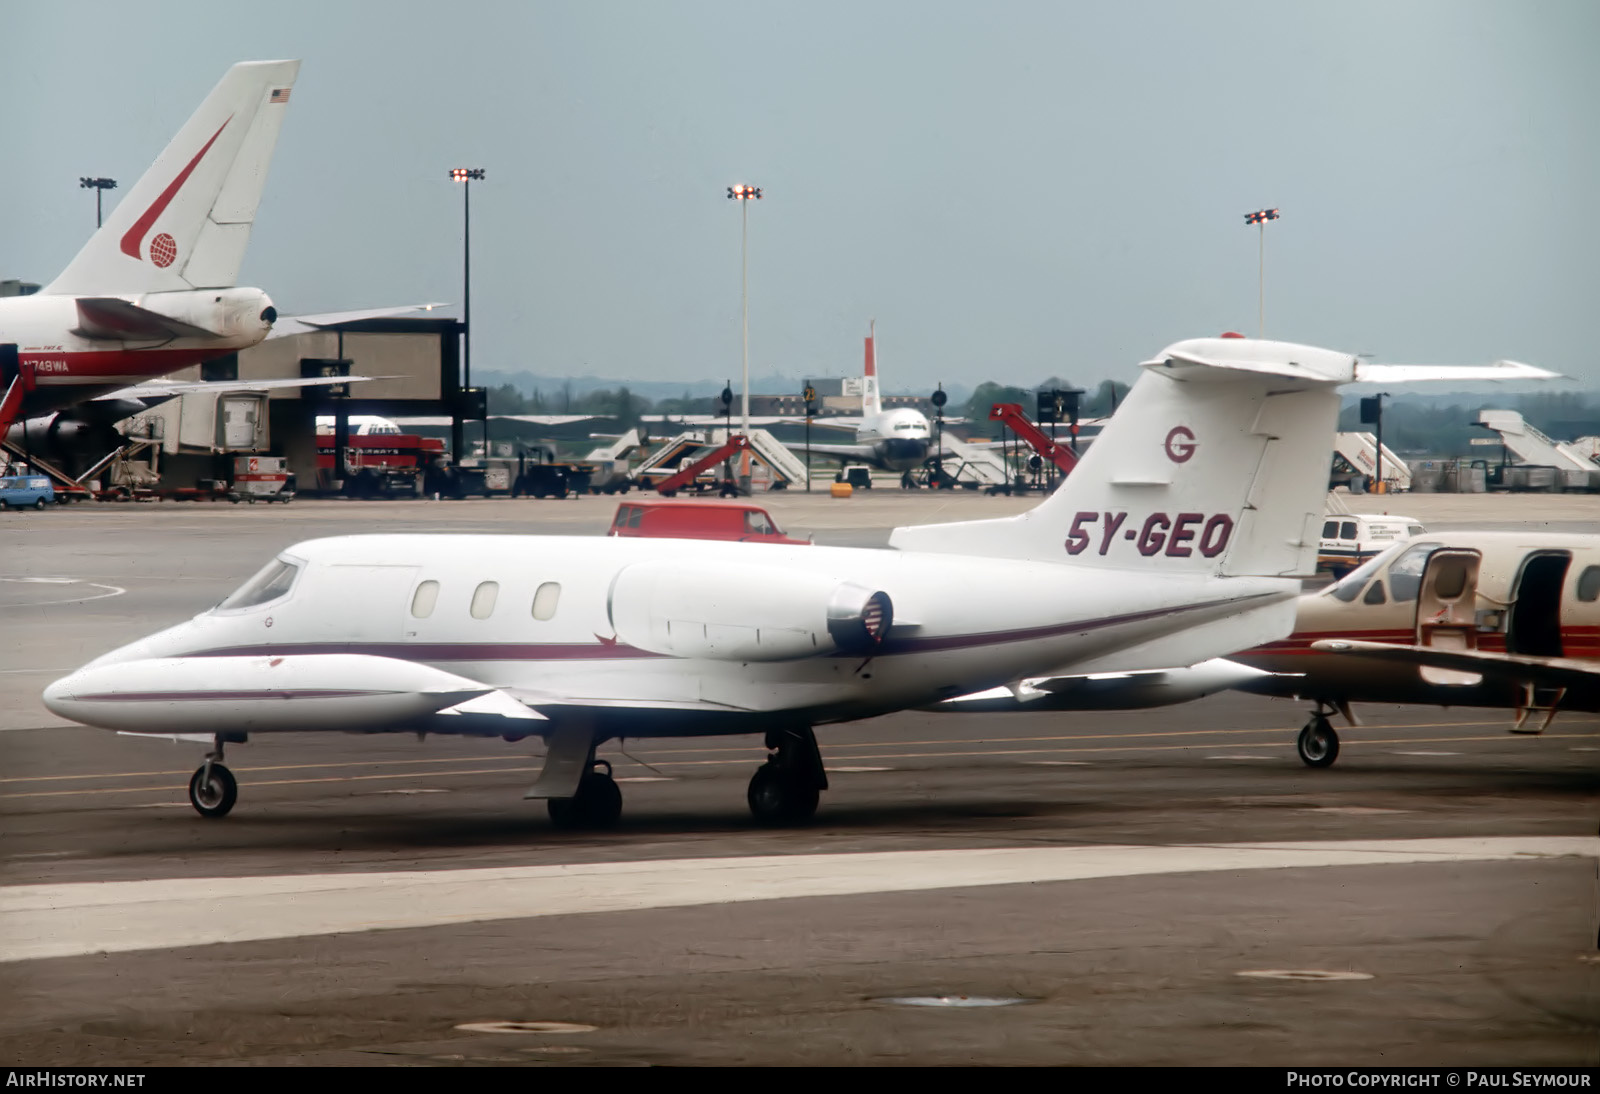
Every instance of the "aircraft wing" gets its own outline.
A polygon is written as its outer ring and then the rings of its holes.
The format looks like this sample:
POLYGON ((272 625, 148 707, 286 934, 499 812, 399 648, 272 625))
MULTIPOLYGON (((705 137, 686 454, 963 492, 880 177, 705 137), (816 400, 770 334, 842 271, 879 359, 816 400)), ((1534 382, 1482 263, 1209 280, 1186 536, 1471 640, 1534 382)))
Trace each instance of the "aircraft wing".
POLYGON ((279 317, 268 335, 268 339, 290 336, 344 323, 367 319, 392 317, 415 311, 427 311, 448 305, 440 303, 421 304, 327 313, 279 317))
MULTIPOLYGON (((642 415, 639 421, 653 425, 692 427, 714 426, 719 428, 726 426, 735 430, 741 427, 741 419, 738 414, 729 419, 720 414, 713 415, 703 414, 672 414, 642 415)), ((804 419, 769 415, 752 415, 750 421, 751 427, 765 427, 771 425, 802 421, 804 419)))
POLYGON ((1517 683, 1531 683, 1539 686, 1586 690, 1600 688, 1600 662, 1570 658, 1538 657, 1480 650, 1452 650, 1412 645, 1406 646, 1366 641, 1331 639, 1314 642, 1312 648, 1319 651, 1381 658, 1405 663, 1467 672, 1517 683))
MULTIPOLYGON (((813 442, 809 446, 809 455, 825 458, 868 463, 876 461, 873 446, 860 444, 849 445, 845 444, 821 444, 813 442)), ((806 446, 790 444, 790 450, 797 453, 807 452, 806 446)))
MULTIPOLYGON (((543 426, 560 426, 604 417, 603 415, 587 414, 557 415, 508 415, 492 414, 488 416, 488 421, 514 421, 543 426)), ((453 420, 450 416, 438 415, 408 415, 391 418, 398 425, 436 428, 451 425, 453 420)))
POLYGON ((1215 658, 1192 666, 1131 672, 1067 675, 1025 679, 1010 685, 947 700, 930 709, 952 712, 1082 711, 1087 710, 1142 709, 1191 701, 1274 674, 1222 658, 1215 658))
POLYGON ((240 391, 263 391, 347 383, 362 382, 380 377, 350 376, 344 377, 289 378, 225 381, 178 381, 154 379, 104 394, 91 401, 135 399, 147 401, 149 405, 185 394, 196 392, 226 393, 240 391))
POLYGON ((101 340, 129 341, 184 338, 215 339, 220 337, 216 332, 159 314, 117 297, 79 297, 76 302, 79 322, 73 333, 85 338, 101 340))

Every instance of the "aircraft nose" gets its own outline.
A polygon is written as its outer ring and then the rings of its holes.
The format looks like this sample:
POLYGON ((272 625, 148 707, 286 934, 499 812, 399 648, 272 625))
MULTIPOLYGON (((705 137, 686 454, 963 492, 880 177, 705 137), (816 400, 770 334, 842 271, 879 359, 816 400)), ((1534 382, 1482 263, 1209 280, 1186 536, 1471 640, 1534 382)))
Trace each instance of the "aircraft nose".
POLYGON ((46 688, 42 696, 44 704, 53 714, 62 717, 70 717, 67 711, 68 705, 77 693, 78 673, 74 673, 55 681, 46 688))

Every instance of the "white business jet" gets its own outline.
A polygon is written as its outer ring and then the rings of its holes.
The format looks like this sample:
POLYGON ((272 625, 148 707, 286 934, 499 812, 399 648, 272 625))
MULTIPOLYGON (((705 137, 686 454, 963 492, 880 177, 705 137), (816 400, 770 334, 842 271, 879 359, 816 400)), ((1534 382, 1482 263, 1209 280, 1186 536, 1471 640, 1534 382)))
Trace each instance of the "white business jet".
MULTIPOLYGON (((1205 338, 1176 344, 1149 361, 1125 404, 1066 484, 1032 511, 1010 518, 896 529, 889 550, 613 537, 370 535, 313 540, 288 548, 213 610, 105 655, 48 687, 43 700, 54 713, 88 725, 135 733, 201 735, 214 746, 190 782, 190 802, 204 817, 223 817, 236 803, 237 782, 223 765, 223 746, 259 733, 322 730, 546 738, 544 769, 526 797, 547 799, 557 825, 594 828, 616 822, 622 796, 595 747, 609 738, 764 733, 769 755, 748 786, 751 810, 770 824, 809 818, 827 781, 813 728, 916 707, 1052 672, 1115 672, 1194 664, 1290 634, 1302 575, 1313 573, 1341 382, 1398 378, 1347 354, 1275 342, 1205 338)), ((1475 378, 1549 375, 1510 364, 1478 371, 1475 378)))

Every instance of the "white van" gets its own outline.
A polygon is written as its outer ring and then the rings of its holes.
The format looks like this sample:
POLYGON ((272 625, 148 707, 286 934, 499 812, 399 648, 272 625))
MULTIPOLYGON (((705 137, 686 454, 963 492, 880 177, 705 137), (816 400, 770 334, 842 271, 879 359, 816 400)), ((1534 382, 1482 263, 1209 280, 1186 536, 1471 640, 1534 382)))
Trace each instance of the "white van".
POLYGON ((1388 514, 1348 514, 1332 513, 1325 515, 1318 555, 1318 568, 1331 571, 1336 577, 1341 577, 1400 540, 1424 533, 1426 529, 1422 523, 1414 518, 1388 514))

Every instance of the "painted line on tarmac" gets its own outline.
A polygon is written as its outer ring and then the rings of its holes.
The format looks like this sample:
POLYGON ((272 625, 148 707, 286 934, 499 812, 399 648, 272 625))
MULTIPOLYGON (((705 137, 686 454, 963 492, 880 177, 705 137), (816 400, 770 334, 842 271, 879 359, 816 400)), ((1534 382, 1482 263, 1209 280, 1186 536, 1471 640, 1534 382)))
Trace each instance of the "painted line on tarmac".
POLYGON ((1600 857, 1600 837, 1516 837, 1221 844, 995 848, 668 860, 477 869, 43 884, 0 888, 0 962, 542 917, 789 899, 914 892, 1122 877, 1255 870, 1600 857))
MULTIPOLYGON (((1097 746, 1088 748, 993 749, 853 755, 848 760, 957 759, 1087 753, 1189 752, 1204 745, 1097 746)), ((268 780, 249 780, 245 786, 287 786, 409 778, 539 773, 543 766, 518 765, 462 770, 440 770, 268 780)), ((0 794, 0 801, 41 798, 149 792, 166 793, 174 791, 174 786, 102 787, 0 794)), ((1459 737, 1359 740, 1360 745, 1489 741, 1502 742, 1513 738, 1496 734, 1459 737)), ((650 760, 658 767, 709 767, 746 766, 758 762, 754 755, 734 759, 704 760, 650 760)), ((297 765, 289 767, 255 769, 260 771, 368 765, 355 763, 338 765, 297 765)), ((1591 739, 1596 734, 1542 734, 1542 739, 1591 739)), ((1288 751, 1293 745, 1292 741, 1254 745, 1288 751)), ((168 774, 178 777, 193 775, 191 770, 172 772, 146 772, 147 777, 168 774)), ((1215 756, 1206 759, 1269 759, 1274 757, 1215 756)), ((56 779, 77 778, 81 776, 53 776, 40 778, 56 779)), ((82 778, 108 778, 114 775, 82 776, 82 778)), ((252 769, 239 768, 240 775, 252 769)), ((421 763, 427 761, 399 761, 406 763, 421 763)))
POLYGON ((28 608, 88 602, 123 595, 127 592, 125 588, 104 583, 88 582, 70 578, 10 578, 0 577, 0 583, 29 584, 48 584, 54 586, 64 586, 82 584, 90 588, 109 590, 95 595, 75 596, 52 600, 30 601, 12 603, 0 602, 0 608, 28 608))
MULTIPOLYGON (((1183 736, 1226 736, 1236 734, 1294 734, 1291 728, 1138 732, 1018 737, 985 737, 978 741, 953 739, 863 742, 831 740, 825 743, 829 752, 837 754, 836 749, 948 746, 976 743, 993 744, 1066 741, 1129 740, 1183 736)), ((433 757, 414 759, 373 760, 233 767, 238 775, 263 772, 356 767, 496 762, 494 757, 433 757)), ((95 779, 190 776, 192 769, 90 773, 44 776, 0 777, 0 784, 95 779)), ((740 763, 759 759, 759 753, 750 747, 708 748, 664 748, 650 753, 636 745, 639 751, 658 763, 691 763, 696 761, 655 760, 656 755, 736 754, 742 758, 731 761, 705 761, 713 763, 740 763)), ((1460 722, 1362 725, 1361 730, 1421 728, 1451 728, 1501 725, 1500 721, 1468 721, 1460 722)), ((1545 735, 1571 738, 1600 737, 1600 733, 1590 734, 1545 735)), ((507 756, 508 762, 523 762, 524 756, 507 756)), ((1421 740, 1465 740, 1478 738, 1417 739, 1421 740)), ((839 759, 878 758, 850 755, 839 759)), ((1260 747, 1276 747, 1279 742, 1270 742, 1260 747)), ((1190 746, 1164 746, 1175 750, 1190 746)), ((61 727, 33 727, 41 729, 53 729, 61 727)))

